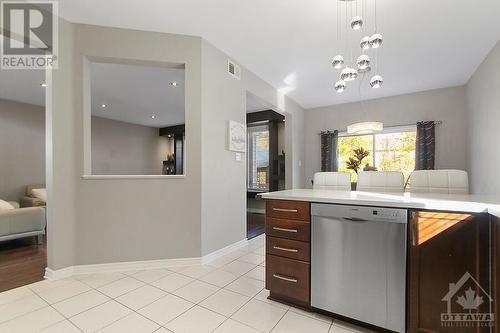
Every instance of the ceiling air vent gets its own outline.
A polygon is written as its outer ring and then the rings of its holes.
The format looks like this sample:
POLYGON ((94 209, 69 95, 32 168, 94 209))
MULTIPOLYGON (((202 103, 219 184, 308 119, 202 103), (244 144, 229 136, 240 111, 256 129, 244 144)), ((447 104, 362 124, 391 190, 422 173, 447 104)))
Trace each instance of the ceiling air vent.
POLYGON ((228 60, 228 73, 235 78, 239 80, 241 79, 241 70, 239 66, 232 61, 230 60, 228 60))

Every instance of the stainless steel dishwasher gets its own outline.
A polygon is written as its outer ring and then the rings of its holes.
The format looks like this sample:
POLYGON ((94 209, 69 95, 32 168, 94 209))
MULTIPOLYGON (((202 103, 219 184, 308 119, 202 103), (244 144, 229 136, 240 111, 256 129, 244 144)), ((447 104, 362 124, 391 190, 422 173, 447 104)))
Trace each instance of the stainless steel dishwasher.
POLYGON ((406 300, 406 247, 407 211, 403 209, 380 208, 326 204, 312 204, 311 209, 312 218, 311 261, 311 305, 316 308, 398 332, 405 332, 406 300))

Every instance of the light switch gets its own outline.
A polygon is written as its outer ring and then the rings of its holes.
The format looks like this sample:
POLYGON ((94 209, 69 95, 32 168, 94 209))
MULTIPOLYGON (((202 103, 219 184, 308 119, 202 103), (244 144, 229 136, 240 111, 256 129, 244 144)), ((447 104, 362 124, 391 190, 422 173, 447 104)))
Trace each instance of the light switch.
POLYGON ((237 161, 241 161, 242 159, 242 154, 238 152, 236 152, 235 155, 235 160, 237 161))

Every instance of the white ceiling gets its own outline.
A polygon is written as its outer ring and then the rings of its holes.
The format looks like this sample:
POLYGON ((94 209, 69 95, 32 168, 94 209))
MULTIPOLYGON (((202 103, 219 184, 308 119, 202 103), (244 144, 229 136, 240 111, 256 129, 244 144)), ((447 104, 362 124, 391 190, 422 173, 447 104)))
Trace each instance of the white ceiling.
MULTIPOLYGON (((91 95, 92 115, 150 127, 162 127, 183 124, 185 120, 185 89, 184 69, 179 69, 111 64, 91 63, 91 95), (180 85, 176 87, 171 86, 169 82, 176 82, 180 85), (107 104, 106 108, 102 109, 101 104, 107 104), (154 115, 154 120, 150 117, 154 115)), ((45 81, 45 72, 40 70, 1 70, 0 75, 0 99, 6 99, 45 107, 45 89, 39 85, 45 81)))
POLYGON ((62 0, 60 4, 60 13, 70 21, 85 23, 201 36, 226 52, 252 71, 277 88, 287 91, 289 96, 304 107, 308 108, 465 84, 478 66, 499 39, 500 33, 500 0, 471 1, 467 0, 378 0, 378 29, 384 36, 384 43, 379 52, 379 70, 385 79, 384 87, 378 90, 366 89, 360 95, 357 88, 338 95, 332 90, 339 73, 330 66, 331 59, 339 50, 336 40, 336 0, 260 0, 246 1, 224 0, 188 0, 178 1, 150 0, 146 2, 133 0, 62 0))
POLYGON ((91 63, 91 97, 92 115, 115 120, 152 127, 162 127, 176 125, 185 123, 185 107, 184 103, 185 89, 184 69, 179 69, 143 66, 100 63, 91 63), (174 87, 169 83, 177 82, 178 86, 174 87), (102 104, 106 104, 106 108, 101 108, 102 104))

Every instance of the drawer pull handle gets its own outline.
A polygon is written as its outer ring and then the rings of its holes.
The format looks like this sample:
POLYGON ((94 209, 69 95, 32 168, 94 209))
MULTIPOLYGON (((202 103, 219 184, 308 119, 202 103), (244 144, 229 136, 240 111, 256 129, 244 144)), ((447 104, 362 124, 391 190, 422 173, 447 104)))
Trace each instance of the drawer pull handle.
POLYGON ((289 282, 296 283, 298 282, 298 280, 294 278, 285 277, 277 274, 273 274, 274 279, 275 278, 289 282))
POLYGON ((273 227, 273 230, 281 231, 285 232, 296 233, 299 231, 296 229, 290 229, 278 227, 273 227))
POLYGON ((296 209, 291 209, 277 208, 273 208, 273 211, 283 212, 296 213, 299 211, 296 209))
POLYGON ((285 248, 277 246, 273 246, 274 249, 277 250, 296 253, 298 252, 298 249, 295 249, 285 248))

